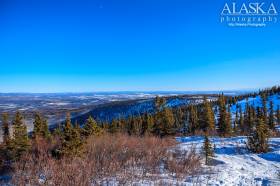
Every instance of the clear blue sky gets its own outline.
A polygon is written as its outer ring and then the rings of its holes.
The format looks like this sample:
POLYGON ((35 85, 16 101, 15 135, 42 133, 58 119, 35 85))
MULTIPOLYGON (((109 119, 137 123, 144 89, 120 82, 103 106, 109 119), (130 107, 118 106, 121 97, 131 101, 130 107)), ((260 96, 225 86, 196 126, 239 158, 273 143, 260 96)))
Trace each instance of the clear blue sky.
MULTIPOLYGON (((81 0, 38 0, 28 1, 0 0, 0 92, 59 92, 129 90, 222 90, 266 87, 280 83, 280 20, 276 23, 263 28, 232 28, 220 23, 220 14, 226 0, 81 0)), ((280 9, 278 0, 274 0, 275 7, 280 9)))

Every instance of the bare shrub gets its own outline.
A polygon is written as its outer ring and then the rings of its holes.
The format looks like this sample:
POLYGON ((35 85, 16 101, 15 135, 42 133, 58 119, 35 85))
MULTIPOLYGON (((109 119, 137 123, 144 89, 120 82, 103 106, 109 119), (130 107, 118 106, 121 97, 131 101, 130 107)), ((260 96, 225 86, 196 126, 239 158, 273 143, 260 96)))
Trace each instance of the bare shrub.
POLYGON ((165 162, 166 171, 183 175, 193 174, 199 166, 199 160, 193 151, 183 153, 178 151, 171 153, 169 149, 176 144, 175 140, 170 138, 165 138, 161 139, 156 137, 137 137, 118 134, 114 135, 108 134, 90 137, 85 146, 85 152, 82 157, 77 157, 56 159, 51 156, 51 148, 54 144, 42 141, 38 141, 33 146, 34 148, 31 153, 27 154, 19 161, 14 164, 14 172, 12 182, 16 185, 38 185, 42 184, 49 185, 98 185, 105 184, 113 180, 121 185, 125 185, 142 180, 151 180, 157 178, 161 173, 161 165, 165 162))
POLYGON ((185 151, 177 149, 174 150, 169 152, 169 155, 167 161, 166 160, 167 170, 169 171, 177 178, 184 178, 187 176, 193 176, 198 173, 200 172, 201 158, 197 153, 195 147, 191 147, 188 151, 185 151))

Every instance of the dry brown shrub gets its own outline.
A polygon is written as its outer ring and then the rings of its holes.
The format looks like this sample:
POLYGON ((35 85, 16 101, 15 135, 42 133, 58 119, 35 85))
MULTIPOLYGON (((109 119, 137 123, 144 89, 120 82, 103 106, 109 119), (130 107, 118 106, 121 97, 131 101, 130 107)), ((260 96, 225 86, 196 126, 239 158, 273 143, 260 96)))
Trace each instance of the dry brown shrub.
POLYGON ((177 178, 182 179, 186 177, 187 176, 193 176, 199 173, 200 172, 201 164, 201 157, 197 154, 196 149, 195 147, 191 147, 190 149, 186 151, 182 150, 175 149, 175 150, 169 152, 169 154, 168 158, 166 162, 167 170, 171 173, 177 178))
POLYGON ((171 138, 165 138, 161 139, 156 137, 147 136, 143 137, 129 136, 121 134, 111 135, 113 134, 102 134, 104 135, 90 137, 85 146, 86 151, 83 156, 77 157, 56 159, 51 156, 50 150, 54 144, 46 141, 40 140, 33 144, 33 148, 32 153, 23 156, 22 159, 14 164, 14 172, 12 182, 16 185, 38 185, 42 184, 49 185, 98 185, 105 184, 113 180, 118 182, 121 185, 128 185, 134 182, 147 179, 148 180, 157 179, 161 173, 162 167, 166 167, 165 171, 173 173, 177 175, 184 175, 193 174, 196 169, 199 165, 195 152, 182 153, 178 151, 174 151, 171 153, 170 149, 175 146, 176 142, 171 138))

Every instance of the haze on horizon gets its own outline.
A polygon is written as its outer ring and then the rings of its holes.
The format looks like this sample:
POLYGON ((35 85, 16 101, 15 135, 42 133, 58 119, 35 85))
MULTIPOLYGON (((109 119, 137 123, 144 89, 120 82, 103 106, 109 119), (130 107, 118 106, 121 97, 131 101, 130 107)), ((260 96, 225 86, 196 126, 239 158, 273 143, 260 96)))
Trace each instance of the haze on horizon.
MULTIPOLYGON (((0 92, 31 92, 38 93, 71 92, 124 91, 208 91, 260 89, 280 84, 279 72, 280 66, 280 47, 279 22, 262 28, 230 28, 220 23, 219 16, 226 1, 205 1, 201 0, 191 1, 172 0, 162 1, 134 0, 136 1, 123 0, 112 2, 108 0, 38 1, 2 0, 0 6, 0 92)), ((274 1, 275 6, 280 9, 279 2, 274 1)))

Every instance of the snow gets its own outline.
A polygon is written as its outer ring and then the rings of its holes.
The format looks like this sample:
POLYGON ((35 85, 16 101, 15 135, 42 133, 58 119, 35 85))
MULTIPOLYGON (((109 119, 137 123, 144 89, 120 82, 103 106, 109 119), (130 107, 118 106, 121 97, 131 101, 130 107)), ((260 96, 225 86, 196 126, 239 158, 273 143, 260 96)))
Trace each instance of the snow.
MULTIPOLYGON (((236 106, 239 105, 242 109, 243 113, 244 112, 246 107, 246 103, 248 102, 248 104, 254 106, 254 108, 261 107, 262 107, 262 101, 260 96, 255 96, 257 97, 251 97, 247 99, 249 100, 244 99, 231 106, 231 112, 234 113, 235 113, 236 109, 236 106)), ((278 94, 274 94, 276 95, 269 96, 267 99, 267 103, 266 105, 268 109, 269 107, 270 101, 273 101, 274 107, 273 106, 274 111, 276 111, 278 106, 280 107, 280 95, 278 94)))
MULTIPOLYGON (((280 184, 280 138, 271 138, 269 142, 270 144, 270 152, 261 154, 254 154, 248 151, 246 148, 247 137, 243 136, 236 137, 228 138, 213 137, 209 139, 214 147, 215 155, 212 160, 212 165, 206 166, 202 161, 202 169, 200 174, 193 176, 189 176, 182 180, 178 180, 174 177, 166 172, 161 173, 156 180, 139 180, 130 185, 146 186, 167 185, 194 186, 192 185, 213 186, 279 186, 280 184)), ((176 139, 179 143, 176 147, 183 151, 195 148, 198 153, 201 153, 203 145, 204 137, 200 136, 195 136, 191 137, 177 137, 176 139)), ((113 181, 102 185, 118 185, 116 181, 112 180, 113 181)))
MULTIPOLYGON (((179 183, 183 185, 193 185, 195 182, 199 185, 238 185, 280 185, 280 179, 279 175, 280 167, 280 138, 271 138, 270 141, 271 151, 263 154, 254 154, 247 151, 246 146, 247 137, 241 136, 240 137, 226 138, 221 138, 215 137, 210 139, 214 147, 215 155, 213 159, 213 165, 209 166, 203 165, 204 170, 209 170, 194 178, 187 178, 185 182, 179 183)), ((181 150, 186 150, 194 146, 195 146, 198 152, 201 151, 204 139, 203 137, 197 136, 195 137, 180 137, 176 138, 180 144, 178 145, 181 150)))

